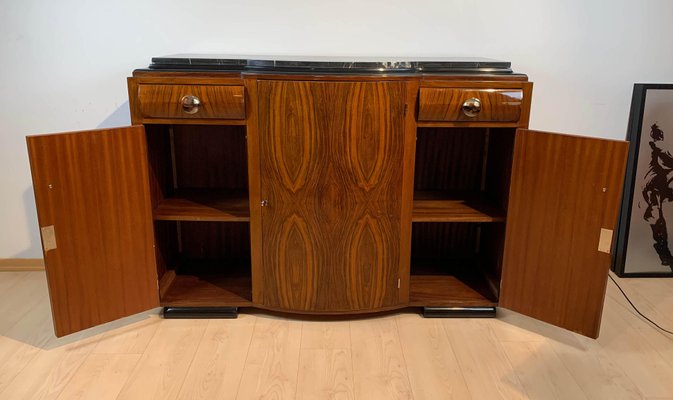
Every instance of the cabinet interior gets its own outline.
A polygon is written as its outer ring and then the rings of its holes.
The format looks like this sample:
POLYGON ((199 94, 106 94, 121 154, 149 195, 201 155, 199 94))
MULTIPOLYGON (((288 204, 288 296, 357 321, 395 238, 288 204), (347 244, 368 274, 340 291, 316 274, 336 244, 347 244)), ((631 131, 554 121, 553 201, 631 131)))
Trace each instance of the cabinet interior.
POLYGON ((186 306, 249 305, 251 301, 250 244, 246 132, 244 126, 200 125, 147 125, 146 130, 155 234, 156 249, 161 301, 162 306, 186 306))
MULTIPOLYGON (((251 305, 250 245, 246 134, 244 126, 176 125, 147 125, 146 128, 161 301, 163 306, 184 306, 251 305)), ((410 305, 473 306, 495 306, 498 301, 515 128, 419 128, 417 132, 411 254, 410 305)))
POLYGON ((411 256, 410 305, 465 306, 495 306, 498 302, 505 231, 507 203, 515 132, 515 128, 419 128, 417 133, 411 256))

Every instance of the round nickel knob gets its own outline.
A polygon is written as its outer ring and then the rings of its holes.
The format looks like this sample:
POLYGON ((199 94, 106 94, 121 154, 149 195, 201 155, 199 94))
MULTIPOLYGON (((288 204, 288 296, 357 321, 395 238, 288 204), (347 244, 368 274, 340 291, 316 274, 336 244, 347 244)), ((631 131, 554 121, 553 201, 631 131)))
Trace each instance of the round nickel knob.
POLYGON ((193 114, 198 113, 201 102, 199 98, 195 96, 191 95, 187 95, 182 97, 181 101, 182 107, 184 112, 188 114, 193 114))
POLYGON ((481 101, 477 98, 470 98, 463 103, 462 108, 463 113, 468 117, 475 117, 480 113, 481 109, 481 101))

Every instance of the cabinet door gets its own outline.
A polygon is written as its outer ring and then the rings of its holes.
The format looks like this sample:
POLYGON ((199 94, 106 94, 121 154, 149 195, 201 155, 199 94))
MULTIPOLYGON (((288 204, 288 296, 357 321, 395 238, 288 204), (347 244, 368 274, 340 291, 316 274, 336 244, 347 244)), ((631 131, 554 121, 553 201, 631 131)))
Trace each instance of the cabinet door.
POLYGON ((610 262, 613 230, 616 224, 623 183, 628 143, 624 142, 523 130, 518 130, 516 140, 507 219, 505 248, 500 301, 501 306, 590 337, 598 336, 610 262))
POLYGON ((149 194, 145 136, 143 127, 133 127, 27 137, 39 223, 41 230, 48 283, 56 335, 61 336, 159 306, 151 210, 149 194))
POLYGON ((262 299, 256 300, 269 307, 289 310, 343 312, 384 308, 399 304, 399 283, 402 260, 400 253, 403 224, 410 224, 410 216, 402 218, 404 142, 405 136, 405 82, 338 82, 258 81, 261 195, 266 202, 261 212, 263 249, 262 262, 263 276, 254 278, 263 280, 262 299))

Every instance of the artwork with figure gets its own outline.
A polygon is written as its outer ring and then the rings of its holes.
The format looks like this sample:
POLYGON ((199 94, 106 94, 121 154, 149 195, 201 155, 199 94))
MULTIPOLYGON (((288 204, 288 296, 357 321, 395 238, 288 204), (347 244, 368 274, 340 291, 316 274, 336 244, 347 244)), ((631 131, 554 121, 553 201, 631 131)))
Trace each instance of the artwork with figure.
POLYGON ((645 176, 645 182, 642 195, 647 205, 643 217, 649 223, 652 230, 653 246, 661 261, 661 264, 671 267, 673 272, 673 257, 669 248, 667 226, 663 210, 664 204, 673 201, 673 190, 671 186, 673 166, 673 157, 670 152, 660 147, 664 138, 664 133, 656 123, 651 125, 649 146, 651 150, 649 168, 645 176))
POLYGON ((624 201, 618 234, 614 270, 623 276, 673 275, 673 255, 669 238, 673 233, 671 226, 673 222, 673 85, 636 85, 635 89, 628 136, 631 148, 624 195, 624 201))

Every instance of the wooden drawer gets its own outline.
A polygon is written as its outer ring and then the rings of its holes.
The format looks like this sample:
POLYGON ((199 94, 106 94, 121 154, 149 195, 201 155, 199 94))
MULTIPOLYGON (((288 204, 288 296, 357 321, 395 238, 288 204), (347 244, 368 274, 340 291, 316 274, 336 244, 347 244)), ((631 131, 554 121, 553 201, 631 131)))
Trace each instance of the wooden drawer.
POLYGON ((460 88, 420 88, 418 121, 467 121, 490 122, 517 122, 521 116, 523 97, 523 89, 482 89, 460 88), (480 110, 464 110, 463 105, 469 101, 480 110))
POLYGON ((245 111, 244 86, 190 85, 182 85, 142 84, 137 87, 141 114, 145 117, 153 118, 208 119, 245 119, 245 111), (199 105, 194 105, 197 101, 199 105))

